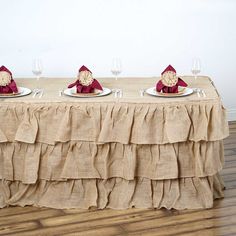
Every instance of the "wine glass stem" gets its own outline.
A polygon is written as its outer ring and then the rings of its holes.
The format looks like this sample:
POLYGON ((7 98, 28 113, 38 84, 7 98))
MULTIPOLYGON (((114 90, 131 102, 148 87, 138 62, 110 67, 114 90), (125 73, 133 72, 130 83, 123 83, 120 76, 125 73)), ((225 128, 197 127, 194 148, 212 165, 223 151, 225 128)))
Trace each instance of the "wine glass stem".
MULTIPOLYGON (((117 87, 115 90, 115 96, 117 99, 119 90, 117 87)), ((115 80, 118 81, 118 75, 115 75, 115 80)))
POLYGON ((40 75, 37 75, 36 78, 36 89, 40 89, 40 75))
POLYGON ((197 79, 197 75, 194 76, 196 82, 197 79))

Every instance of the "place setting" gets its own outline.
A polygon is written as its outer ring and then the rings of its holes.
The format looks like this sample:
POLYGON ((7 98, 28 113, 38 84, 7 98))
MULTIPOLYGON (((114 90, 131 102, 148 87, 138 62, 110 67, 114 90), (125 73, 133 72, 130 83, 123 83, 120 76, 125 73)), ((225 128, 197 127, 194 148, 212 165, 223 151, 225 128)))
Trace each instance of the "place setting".
POLYGON ((113 91, 111 89, 104 87, 94 78, 93 77, 92 73, 87 67, 83 65, 79 69, 76 81, 73 83, 68 85, 68 88, 58 92, 61 97, 62 93, 68 96, 80 98, 87 98, 100 97, 108 95, 113 91))
POLYGON ((146 89, 146 93, 153 96, 162 97, 169 97, 167 98, 174 97, 180 97, 189 95, 193 93, 193 89, 191 88, 187 88, 188 84, 176 75, 176 70, 170 65, 166 67, 166 68, 161 74, 161 78, 157 83, 155 87, 153 87, 146 89))
POLYGON ((32 98, 36 98, 36 96, 41 99, 44 93, 44 89, 40 88, 39 83, 40 77, 42 73, 42 63, 41 59, 34 59, 33 62, 32 68, 32 72, 36 77, 36 88, 32 90, 31 89, 26 87, 18 86, 16 82, 13 78, 13 75, 11 71, 7 68, 4 65, 0 67, 0 98, 13 98, 25 96, 30 95, 32 92, 32 98))
POLYGON ((0 69, 0 98, 12 98, 25 96, 31 94, 31 89, 24 87, 17 86, 17 85, 14 79, 13 78, 12 72, 7 68, 5 66, 1 66, 0 69))
MULTIPOLYGON (((198 97, 206 97, 206 94, 203 89, 198 88, 188 87, 188 85, 183 79, 178 76, 177 76, 175 68, 171 65, 168 65, 165 69, 161 74, 161 79, 157 82, 155 87, 151 87, 145 90, 140 90, 140 96, 143 97, 145 93, 152 96, 167 98, 172 98, 189 96, 195 92, 197 93, 198 97)), ((200 62, 199 60, 197 61, 193 61, 192 71, 193 75, 194 73, 195 83, 197 79, 197 74, 200 73, 200 62)))
MULTIPOLYGON (((101 97, 109 95, 113 93, 115 98, 121 98, 123 97, 123 93, 122 89, 118 88, 114 88, 112 89, 105 87, 103 87, 99 81, 93 77, 93 72, 84 65, 79 68, 77 76, 76 81, 71 84, 68 85, 66 89, 63 89, 59 90, 59 96, 65 95, 68 96, 78 98, 88 98, 101 97)), ((121 73, 122 69, 121 59, 119 58, 114 58, 112 59, 111 68, 111 73, 113 74, 115 82, 119 81, 118 80, 118 75, 121 73)))

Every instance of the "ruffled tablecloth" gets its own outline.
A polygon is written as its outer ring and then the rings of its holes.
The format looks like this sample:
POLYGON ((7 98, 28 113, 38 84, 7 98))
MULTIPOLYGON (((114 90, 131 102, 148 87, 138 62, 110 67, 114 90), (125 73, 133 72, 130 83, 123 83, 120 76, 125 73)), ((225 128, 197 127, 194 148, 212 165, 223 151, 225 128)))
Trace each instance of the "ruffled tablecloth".
MULTIPOLYGON (((191 86, 203 88, 207 96, 198 98, 197 93, 187 97, 171 98, 160 98, 148 96, 140 97, 138 90, 154 86, 158 78, 122 78, 115 84, 113 80, 108 78, 99 79, 106 88, 118 87, 123 89, 124 97, 116 99, 111 95, 105 97, 89 98, 73 98, 64 96, 58 97, 58 91, 74 79, 53 79, 45 78, 41 79, 41 87, 45 88, 44 96, 40 99, 31 96, 2 99, 0 105, 0 207, 11 205, 27 205, 44 206, 58 208, 87 208, 92 207, 122 209, 133 207, 146 208, 160 208, 191 209, 212 207, 214 198, 223 197, 223 184, 218 173, 223 167, 224 160, 223 139, 228 136, 228 126, 225 109, 215 88, 208 77, 200 77, 197 82, 188 77, 183 78, 191 86)), ((35 88, 34 79, 16 79, 18 85, 31 88, 35 88)))

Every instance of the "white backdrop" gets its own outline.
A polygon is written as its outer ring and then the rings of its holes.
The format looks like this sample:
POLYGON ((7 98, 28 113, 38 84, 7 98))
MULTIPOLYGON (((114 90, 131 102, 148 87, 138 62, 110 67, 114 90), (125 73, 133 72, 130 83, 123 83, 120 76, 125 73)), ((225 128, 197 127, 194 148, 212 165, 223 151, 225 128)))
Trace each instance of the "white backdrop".
POLYGON ((93 71, 95 77, 110 76, 111 58, 118 57, 122 58, 123 69, 122 76, 157 76, 168 64, 172 64, 176 69, 179 75, 190 74, 192 57, 201 57, 202 65, 202 74, 211 76, 215 82, 222 96, 226 107, 236 114, 236 100, 234 94, 236 90, 236 25, 236 0, 230 0, 89 0, 0 0, 1 11, 0 16, 1 27, 0 38, 0 63, 10 68, 16 77, 32 77, 32 59, 38 57, 42 58, 44 66, 43 75, 63 77, 68 76, 75 76, 79 67, 84 64, 93 71))

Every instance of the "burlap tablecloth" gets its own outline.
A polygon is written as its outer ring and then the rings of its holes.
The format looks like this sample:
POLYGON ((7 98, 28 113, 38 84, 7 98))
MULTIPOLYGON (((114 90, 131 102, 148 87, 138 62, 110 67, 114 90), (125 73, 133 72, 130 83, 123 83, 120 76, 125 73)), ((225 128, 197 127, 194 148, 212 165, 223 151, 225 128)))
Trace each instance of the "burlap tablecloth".
POLYGON ((120 78, 117 82, 110 78, 104 78, 98 79, 104 87, 113 88, 121 88, 123 92, 123 98, 114 98, 113 94, 104 97, 88 98, 74 98, 66 96, 60 97, 58 93, 75 79, 55 78, 42 78, 38 85, 34 79, 16 79, 17 85, 33 89, 37 86, 44 89, 44 94, 41 99, 30 96, 14 98, 1 98, 0 121, 0 207, 11 205, 30 205, 60 208, 88 208, 92 206, 120 209, 132 207, 149 208, 149 207, 160 208, 191 209, 212 207, 214 198, 223 197, 223 184, 218 173, 222 168, 224 160, 223 139, 228 136, 228 126, 225 109, 215 88, 208 77, 200 77, 195 81, 186 75, 183 79, 192 87, 204 89, 206 97, 198 97, 196 93, 186 97, 170 98, 153 97, 146 94, 141 98, 139 90, 155 86, 157 78, 120 78))

